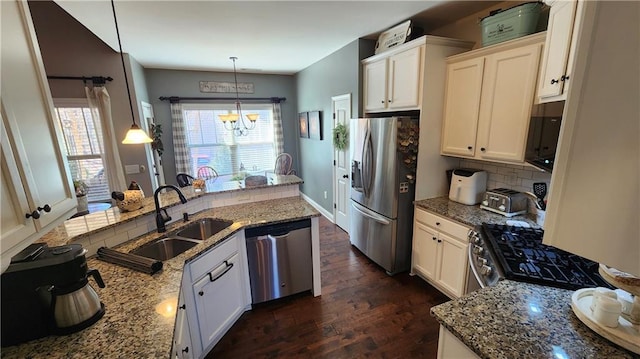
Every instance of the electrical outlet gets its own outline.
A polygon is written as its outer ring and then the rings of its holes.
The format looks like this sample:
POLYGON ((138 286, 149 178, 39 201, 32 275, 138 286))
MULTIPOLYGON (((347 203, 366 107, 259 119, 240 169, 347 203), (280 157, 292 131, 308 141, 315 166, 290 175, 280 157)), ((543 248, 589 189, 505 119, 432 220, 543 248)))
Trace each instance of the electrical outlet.
POLYGON ((327 191, 324 191, 324 199, 327 199, 328 198, 327 191))

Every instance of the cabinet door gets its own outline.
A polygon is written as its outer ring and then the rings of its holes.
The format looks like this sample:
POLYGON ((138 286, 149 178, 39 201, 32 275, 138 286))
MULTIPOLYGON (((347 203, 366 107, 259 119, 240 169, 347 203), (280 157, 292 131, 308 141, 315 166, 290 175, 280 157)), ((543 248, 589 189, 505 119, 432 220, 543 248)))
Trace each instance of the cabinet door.
POLYGON ((364 65, 364 107, 366 112, 378 111, 386 109, 387 89, 386 81, 387 77, 387 72, 386 59, 381 59, 381 60, 364 65))
POLYGON ((538 95, 541 99, 561 95, 563 92, 565 82, 563 78, 566 74, 567 63, 571 45, 571 40, 576 10, 576 1, 558 1, 553 3, 549 11, 549 18, 545 44, 540 71, 540 81, 538 95))
POLYGON ((440 232, 439 237, 439 259, 440 267, 438 268, 436 281, 445 289, 457 297, 464 295, 464 290, 468 265, 467 254, 467 244, 440 232))
POLYGON ((0 184, 1 191, 0 194, 2 199, 1 203, 0 214, 1 219, 0 226, 2 254, 2 260, 3 266, 8 266, 10 262, 10 257, 16 254, 20 249, 18 246, 22 240, 36 233, 36 229, 34 220, 25 218, 26 213, 31 213, 24 188, 22 184, 20 174, 12 152, 12 147, 6 132, 4 117, 5 117, 3 105, 0 114, 2 116, 1 131, 1 147, 0 152, 2 180, 0 184))
POLYGON ((174 337, 173 352, 175 358, 188 359, 192 357, 193 349, 191 345, 191 341, 190 334, 186 312, 186 308, 184 307, 184 299, 181 291, 178 302, 178 307, 176 315, 176 322, 174 332, 174 337))
POLYGON ((421 72, 422 52, 423 47, 416 47, 392 56, 388 59, 388 88, 387 100, 389 109, 405 109, 418 108, 420 103, 422 76, 421 72))
POLYGON ((447 80, 441 153, 447 155, 455 155, 469 157, 473 157, 475 153, 475 148, 477 128, 483 77, 484 58, 480 57, 447 65, 447 80))
POLYGON ((435 279, 437 262, 436 264, 438 244, 438 235, 434 230, 418 222, 414 222, 414 227, 413 248, 412 253, 414 269, 418 271, 425 276, 431 279, 435 279))
POLYGON ((486 57, 478 124, 478 134, 477 145, 480 151, 476 156, 483 159, 516 162, 523 162, 530 116, 535 92, 539 61, 542 44, 535 44, 490 55, 486 57))
POLYGON ((218 341, 242 313, 244 309, 243 285, 244 281, 241 277, 241 271, 238 253, 231 258, 214 269, 193 285, 193 290, 195 299, 198 322, 203 351, 207 350, 218 341))
MULTIPOLYGON (((7 258, 16 251, 25 247, 38 238, 32 228, 37 232, 47 230, 68 216, 75 208, 77 204, 72 188, 72 183, 61 150, 51 97, 29 10, 26 1, 1 1, 0 5, 1 9, 1 70, 2 86, 0 92, 3 126, 10 146, 3 145, 3 158, 11 152, 20 177, 20 182, 14 175, 9 182, 3 183, 3 191, 11 192, 12 196, 2 198, 13 198, 6 218, 4 211, 5 204, 3 199, 2 236, 2 258, 7 258), (43 210, 39 212, 39 219, 24 217, 25 213, 32 213, 40 208, 44 209, 47 204, 51 208, 50 212, 43 210), (28 208, 17 208, 19 193, 24 193, 28 208), (10 219, 14 212, 23 217, 10 219), (11 244, 5 246, 5 239, 11 244), (16 231, 19 227, 25 231, 16 231), (8 225, 5 229, 5 220, 8 225)), ((3 172, 4 179, 9 179, 8 167, 4 167, 3 172)))

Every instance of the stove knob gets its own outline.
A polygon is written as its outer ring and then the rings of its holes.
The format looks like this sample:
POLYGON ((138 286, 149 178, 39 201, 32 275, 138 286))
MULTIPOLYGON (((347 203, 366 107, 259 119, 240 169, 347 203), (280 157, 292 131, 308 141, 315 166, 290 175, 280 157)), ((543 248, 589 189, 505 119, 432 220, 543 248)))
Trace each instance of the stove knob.
POLYGON ((497 208, 501 211, 505 211, 506 209, 507 208, 503 205, 501 205, 497 208))
POLYGON ((478 255, 480 255, 484 252, 484 248, 480 247, 482 246, 474 245, 473 252, 478 255))
POLYGON ((482 205, 486 206, 490 205, 489 204, 488 200, 483 200, 482 203, 482 205))
POLYGON ((486 265, 483 265, 480 270, 482 274, 482 275, 487 276, 491 274, 492 270, 492 268, 486 265))
POLYGON ((477 245, 480 245, 482 242, 480 238, 479 237, 475 237, 473 243, 477 245))
POLYGON ((488 261, 487 260, 486 258, 482 257, 478 257, 477 260, 478 265, 482 267, 486 266, 488 261))

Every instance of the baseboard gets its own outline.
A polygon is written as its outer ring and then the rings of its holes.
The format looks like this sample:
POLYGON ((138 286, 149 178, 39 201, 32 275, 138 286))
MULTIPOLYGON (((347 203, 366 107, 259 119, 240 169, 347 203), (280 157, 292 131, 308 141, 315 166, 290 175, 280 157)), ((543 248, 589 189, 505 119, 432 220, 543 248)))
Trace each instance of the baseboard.
POLYGON ((325 209, 306 195, 304 193, 300 192, 300 196, 317 210, 326 218, 333 223, 335 223, 333 213, 331 213, 325 209))

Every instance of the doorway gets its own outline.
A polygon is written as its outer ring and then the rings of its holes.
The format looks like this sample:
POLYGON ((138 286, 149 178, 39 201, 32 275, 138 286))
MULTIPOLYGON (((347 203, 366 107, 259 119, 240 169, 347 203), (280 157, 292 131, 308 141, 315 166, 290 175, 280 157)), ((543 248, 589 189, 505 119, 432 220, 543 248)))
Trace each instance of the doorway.
MULTIPOLYGON (((333 183, 334 203, 334 217, 336 225, 349 233, 350 190, 349 145, 347 140, 347 147, 342 149, 338 149, 334 147, 334 179, 333 183)), ((339 124, 345 125, 349 130, 349 124, 351 116, 351 93, 338 96, 332 97, 333 125, 333 129, 339 124)))
MULTIPOLYGON (((151 171, 149 171, 151 183, 154 191, 160 186, 164 185, 165 181, 162 164, 162 159, 158 152, 153 149, 151 144, 148 143, 144 145, 148 164, 151 171)), ((154 129, 155 123, 153 109, 152 105, 146 102, 142 101, 141 102, 142 111, 143 115, 141 119, 141 126, 153 139, 154 133, 154 129)))

